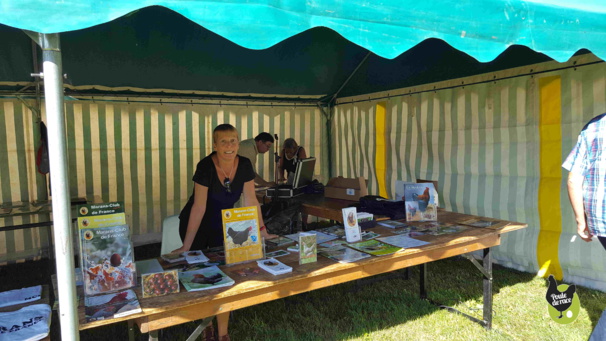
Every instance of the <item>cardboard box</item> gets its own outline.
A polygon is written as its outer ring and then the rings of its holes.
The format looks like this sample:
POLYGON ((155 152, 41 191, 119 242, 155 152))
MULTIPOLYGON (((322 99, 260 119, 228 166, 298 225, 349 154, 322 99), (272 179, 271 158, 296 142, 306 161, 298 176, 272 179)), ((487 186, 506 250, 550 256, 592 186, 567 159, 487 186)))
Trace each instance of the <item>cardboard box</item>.
POLYGON ((335 178, 331 178, 325 186, 324 196, 327 198, 331 198, 354 201, 358 201, 360 197, 368 195, 367 184, 366 180, 362 177, 354 178, 344 178, 340 176, 335 178))

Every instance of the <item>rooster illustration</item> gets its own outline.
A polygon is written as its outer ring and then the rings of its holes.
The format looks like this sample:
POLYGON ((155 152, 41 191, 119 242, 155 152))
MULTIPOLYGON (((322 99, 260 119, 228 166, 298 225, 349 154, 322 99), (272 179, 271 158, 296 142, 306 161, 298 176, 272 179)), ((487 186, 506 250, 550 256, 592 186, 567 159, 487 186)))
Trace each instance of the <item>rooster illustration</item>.
POLYGON ((315 244, 311 244, 311 247, 305 244, 303 245, 304 249, 304 255, 308 257, 310 257, 313 253, 315 244))
POLYGON ((194 274, 192 280, 193 283, 204 284, 214 284, 221 281, 223 276, 219 273, 209 276, 205 276, 202 274, 194 274))
POLYGON ((236 231, 231 228, 232 227, 228 228, 227 233, 232 239, 233 243, 240 246, 248 240, 249 236, 252 231, 252 226, 249 227, 241 231, 236 231))
POLYGON ((576 285, 571 285, 563 292, 558 289, 557 283, 553 275, 550 275, 548 279, 549 283, 548 289, 546 295, 546 299, 550 305, 560 312, 560 316, 557 318, 562 318, 562 313, 568 309, 571 306, 573 297, 576 291, 576 285))

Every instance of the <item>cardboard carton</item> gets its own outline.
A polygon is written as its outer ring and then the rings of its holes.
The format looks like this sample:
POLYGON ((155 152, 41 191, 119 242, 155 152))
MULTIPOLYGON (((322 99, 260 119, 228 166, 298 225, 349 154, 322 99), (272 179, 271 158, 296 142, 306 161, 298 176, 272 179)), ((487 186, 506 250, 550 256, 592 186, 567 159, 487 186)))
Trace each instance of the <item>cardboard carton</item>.
POLYGON ((360 197, 368 195, 368 189, 367 191, 366 181, 363 177, 351 178, 344 178, 341 176, 332 178, 326 183, 324 195, 327 198, 331 198, 354 201, 358 201, 360 197))

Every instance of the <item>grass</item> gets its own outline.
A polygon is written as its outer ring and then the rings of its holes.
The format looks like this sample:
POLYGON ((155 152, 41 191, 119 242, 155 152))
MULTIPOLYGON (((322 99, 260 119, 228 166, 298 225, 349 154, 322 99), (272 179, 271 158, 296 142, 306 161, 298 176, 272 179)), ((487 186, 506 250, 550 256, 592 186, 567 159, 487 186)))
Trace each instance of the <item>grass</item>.
MULTIPOLYGON (((532 274, 517 271, 495 265, 493 271, 493 329, 488 330, 460 315, 449 312, 419 298, 419 271, 417 267, 411 269, 411 279, 404 279, 405 269, 366 280, 351 282, 239 310, 232 313, 229 330, 232 340, 479 340, 587 340, 606 306, 606 293, 577 286, 577 290, 581 303, 581 313, 575 321, 567 325, 560 325, 549 317, 546 299, 547 281, 532 274)), ((432 300, 448 305, 481 319, 482 315, 482 284, 480 272, 465 258, 456 257, 428 264, 428 294, 432 300)), ((0 281, 0 291, 45 282, 45 271, 50 268, 48 260, 0 267, 0 278, 11 278, 11 281, 0 281)), ((80 332, 81 340, 125 340, 129 338, 126 322, 80 332)), ((160 340, 185 340, 198 324, 194 322, 161 330, 160 340)), ((60 340, 59 322, 55 312, 52 324, 52 339, 60 340)), ((136 340, 147 340, 149 334, 141 334, 135 330, 136 340)), ((144 259, 136 254, 136 258, 144 259)))
MULTIPOLYGON (((403 270, 361 281, 347 283, 235 311, 230 322, 230 335, 233 340, 471 340, 587 340, 606 305, 606 294, 601 292, 577 286, 577 292, 581 301, 581 314, 572 324, 560 325, 549 317, 545 297, 547 281, 530 274, 496 266, 493 270, 494 282, 493 329, 488 330, 460 315, 449 312, 419 298, 419 268, 412 269, 410 279, 405 279, 403 270)), ((480 272, 466 259, 457 257, 428 264, 428 292, 431 299, 450 306, 481 319, 482 315, 482 284, 480 272)), ((117 335, 127 337, 125 324, 121 327, 109 327, 105 333, 100 330, 81 332, 81 339, 115 340, 117 335)), ((185 340, 196 324, 191 323, 180 326, 168 328, 160 333, 160 340, 185 340)), ((136 337, 142 340, 148 337, 137 332, 136 337)))

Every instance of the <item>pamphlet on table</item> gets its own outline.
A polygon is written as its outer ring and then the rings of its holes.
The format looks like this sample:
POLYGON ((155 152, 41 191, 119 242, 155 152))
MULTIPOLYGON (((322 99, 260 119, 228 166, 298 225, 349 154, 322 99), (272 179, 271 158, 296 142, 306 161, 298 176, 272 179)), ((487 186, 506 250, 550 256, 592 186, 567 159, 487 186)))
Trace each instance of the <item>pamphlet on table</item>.
POLYGON ((354 207, 342 208, 342 213, 345 231, 345 234, 347 242, 350 243, 356 242, 361 240, 361 229, 358 223, 357 216, 356 208, 354 207))
POLYGON ((271 258, 263 260, 258 260, 257 262, 258 266, 265 270, 266 271, 274 275, 278 275, 287 273, 292 272, 292 267, 288 266, 281 262, 275 259, 271 258))
POLYGON ((231 264, 259 259, 263 257, 263 247, 261 239, 259 227, 258 210, 256 206, 247 207, 222 210, 222 215, 226 264, 231 264))
POLYGON ((221 287, 230 286, 235 283, 233 279, 228 276, 216 266, 211 266, 196 270, 181 272, 179 274, 179 279, 187 291, 193 291, 208 290, 221 287))

